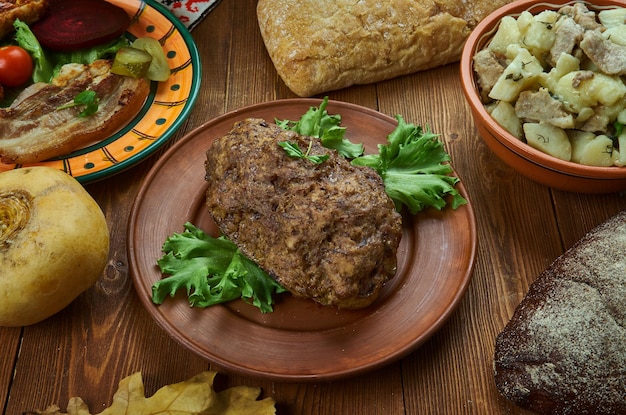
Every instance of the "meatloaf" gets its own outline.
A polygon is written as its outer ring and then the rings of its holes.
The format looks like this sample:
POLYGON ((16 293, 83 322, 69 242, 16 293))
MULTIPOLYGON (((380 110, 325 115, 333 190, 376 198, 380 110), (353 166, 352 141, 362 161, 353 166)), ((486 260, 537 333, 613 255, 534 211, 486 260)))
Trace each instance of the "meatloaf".
POLYGON ((396 273, 396 253, 402 234, 402 220, 391 199, 386 195, 381 177, 371 168, 352 165, 334 151, 324 148, 316 138, 302 136, 261 119, 247 119, 235 124, 229 133, 215 140, 206 153, 206 178, 208 185, 206 200, 209 212, 222 233, 239 246, 241 251, 255 262, 295 296, 309 298, 321 304, 353 309, 368 306, 377 298, 382 287, 396 273), (289 157, 279 142, 293 142, 306 151, 311 143, 311 155, 327 154, 329 158, 318 165, 306 159, 289 157))

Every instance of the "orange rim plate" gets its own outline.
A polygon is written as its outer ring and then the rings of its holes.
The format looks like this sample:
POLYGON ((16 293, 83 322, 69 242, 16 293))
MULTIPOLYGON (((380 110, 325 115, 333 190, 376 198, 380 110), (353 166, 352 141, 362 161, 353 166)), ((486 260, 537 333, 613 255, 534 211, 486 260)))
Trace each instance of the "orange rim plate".
POLYGON ((189 115, 199 91, 201 76, 201 67, 196 45, 186 27, 164 6, 151 0, 108 0, 112 3, 126 10, 131 17, 131 24, 126 35, 131 39, 147 36, 158 39, 162 44, 172 71, 170 78, 164 82, 152 82, 150 94, 138 114, 121 130, 104 140, 61 157, 31 164, 8 164, 0 163, 0 172, 33 165, 44 165, 62 170, 73 176, 81 183, 87 183, 103 179, 133 166, 149 156, 171 138, 189 115))

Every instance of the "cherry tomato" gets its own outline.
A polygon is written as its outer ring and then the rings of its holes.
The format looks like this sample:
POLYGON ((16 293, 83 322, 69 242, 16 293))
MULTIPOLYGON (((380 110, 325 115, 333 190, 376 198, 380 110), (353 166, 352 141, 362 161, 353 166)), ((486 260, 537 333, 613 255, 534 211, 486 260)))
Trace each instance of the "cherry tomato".
POLYGON ((15 87, 20 86, 27 82, 32 75, 33 67, 33 62, 31 57, 27 51, 18 46, 5 46, 0 48, 0 85, 8 87, 15 87))

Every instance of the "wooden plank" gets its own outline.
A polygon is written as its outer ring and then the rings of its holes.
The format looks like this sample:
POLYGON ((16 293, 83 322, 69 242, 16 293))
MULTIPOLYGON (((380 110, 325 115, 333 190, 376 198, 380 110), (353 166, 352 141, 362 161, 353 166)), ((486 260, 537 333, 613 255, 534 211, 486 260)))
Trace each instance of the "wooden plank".
POLYGON ((21 333, 22 329, 19 327, 0 327, 0 405, 6 401, 11 384, 16 362, 19 354, 19 345, 21 337, 21 333))

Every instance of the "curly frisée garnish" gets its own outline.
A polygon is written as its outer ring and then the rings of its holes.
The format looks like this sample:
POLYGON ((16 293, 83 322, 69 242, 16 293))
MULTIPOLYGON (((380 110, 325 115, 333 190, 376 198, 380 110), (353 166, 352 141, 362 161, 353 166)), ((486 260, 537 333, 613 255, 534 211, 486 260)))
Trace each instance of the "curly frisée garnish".
POLYGON ((173 296, 180 289, 186 289, 190 305, 203 308, 241 298, 257 307, 264 313, 273 311, 273 293, 282 293, 286 290, 281 286, 256 264, 242 254, 234 243, 224 237, 215 238, 207 234, 190 223, 186 223, 184 233, 175 233, 167 239, 163 246, 164 256, 157 261, 162 273, 171 275, 157 282, 152 287, 152 301, 156 304, 162 304, 168 295, 173 296))
POLYGON ((379 154, 361 156, 351 162, 356 165, 368 166, 376 170, 382 178, 386 192, 396 205, 398 211, 403 206, 407 207, 411 214, 416 214, 429 206, 441 210, 447 205, 445 196, 450 194, 452 209, 468 203, 455 188, 455 184, 459 182, 458 178, 450 175, 453 171, 449 163, 450 159, 437 135, 412 124, 407 124, 402 117, 397 115, 398 126, 388 137, 388 144, 379 144, 379 154))

